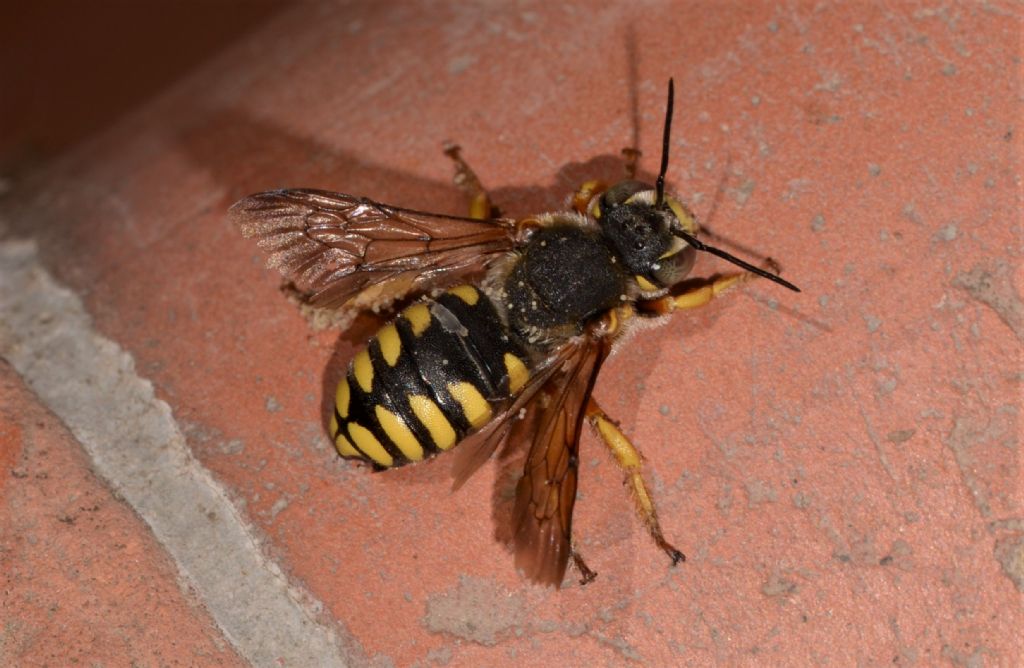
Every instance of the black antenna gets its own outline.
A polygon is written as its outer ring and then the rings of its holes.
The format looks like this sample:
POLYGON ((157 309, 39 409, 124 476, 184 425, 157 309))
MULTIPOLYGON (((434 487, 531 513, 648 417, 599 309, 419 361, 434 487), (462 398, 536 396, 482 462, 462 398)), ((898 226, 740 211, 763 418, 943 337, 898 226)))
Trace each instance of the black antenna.
POLYGON ((674 228, 670 232, 684 240, 697 250, 711 253, 720 257, 746 270, 768 279, 789 289, 796 292, 801 292, 798 287, 776 275, 748 263, 726 252, 703 243, 695 237, 680 229, 674 228))
POLYGON ((664 183, 668 165, 669 146, 671 129, 671 124, 673 113, 674 91, 674 81, 670 77, 668 89, 668 99, 663 138, 663 150, 660 170, 656 183, 656 198, 655 207, 661 207, 664 203, 664 183))

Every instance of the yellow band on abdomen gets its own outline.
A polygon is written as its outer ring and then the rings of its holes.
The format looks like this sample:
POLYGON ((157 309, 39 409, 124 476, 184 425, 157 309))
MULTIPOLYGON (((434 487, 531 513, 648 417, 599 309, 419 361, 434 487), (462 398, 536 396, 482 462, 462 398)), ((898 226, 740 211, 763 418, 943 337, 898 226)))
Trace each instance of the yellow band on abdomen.
POLYGON ((374 435, 366 428, 356 423, 352 422, 347 425, 348 432, 356 446, 361 451, 368 457, 378 464, 385 467, 389 467, 393 465, 393 458, 384 448, 374 435))
POLYGON ((454 446, 457 440, 457 435, 438 405, 429 398, 421 395, 412 395, 407 398, 411 408, 419 421, 428 431, 436 447, 442 450, 447 450, 454 446))
POLYGON ((489 403, 471 383, 466 382, 448 383, 448 391, 459 404, 462 409, 466 419, 475 429, 479 429, 487 423, 491 416, 492 411, 489 403))
POLYGON ((422 461, 424 454, 424 450, 412 432, 400 417, 377 404, 375 411, 379 424, 393 444, 411 461, 422 461))

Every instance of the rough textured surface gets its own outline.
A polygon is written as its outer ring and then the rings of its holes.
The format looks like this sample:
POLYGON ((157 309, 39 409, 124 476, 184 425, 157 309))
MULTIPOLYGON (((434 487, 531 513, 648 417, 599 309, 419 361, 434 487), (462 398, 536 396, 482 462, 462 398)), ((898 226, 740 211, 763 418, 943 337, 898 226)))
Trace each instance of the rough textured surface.
MULTIPOLYGON (((1024 660, 1021 565, 1024 507, 1020 453, 1021 243, 1019 7, 1007 2, 931 5, 920 3, 646 3, 640 11, 610 5, 523 3, 511 7, 307 5, 280 16, 113 128, 14 186, 3 205, 14 234, 36 238, 49 269, 82 296, 98 330, 124 347, 174 411, 195 457, 224 485, 288 576, 305 587, 378 662, 467 665, 761 662, 772 663, 1015 665, 1024 660), (355 342, 373 330, 365 317, 347 334, 316 333, 278 291, 257 250, 231 230, 223 211, 250 191, 289 186, 328 187, 413 207, 458 212, 461 203, 438 145, 454 138, 510 216, 555 208, 583 177, 618 177, 618 149, 635 142, 647 152, 641 168, 655 170, 665 83, 673 75, 679 92, 669 183, 734 250, 771 254, 804 292, 796 297, 764 282, 636 337, 606 364, 596 396, 643 449, 666 532, 690 558, 672 570, 634 519, 614 466, 591 433, 584 436, 576 529, 581 549, 600 575, 592 585, 555 592, 525 586, 494 537, 507 513, 507 483, 489 467, 452 496, 443 460, 377 477, 338 461, 323 433, 322 400, 355 342)), ((696 273, 706 275, 726 267, 702 256, 696 273)))
POLYGON ((174 666, 206 665, 243 666, 201 606, 179 588, 176 568, 136 516, 93 474, 88 458, 65 427, 39 403, 10 366, 0 360, 0 538, 0 664, 7 666, 48 665, 151 665, 174 666))
POLYGON ((273 664, 338 666, 348 663, 335 645, 334 632, 315 623, 313 610, 299 602, 304 593, 290 587, 275 564, 263 558, 254 536, 224 492, 192 458, 166 403, 154 397, 152 385, 135 374, 133 360, 114 343, 95 334, 78 298, 55 284, 37 265, 34 244, 25 241, 0 243, 0 311, 5 315, 0 335, 0 352, 80 441, 97 472, 110 482, 115 493, 137 512, 169 552, 189 584, 199 590, 222 631, 243 656, 259 666, 273 664))

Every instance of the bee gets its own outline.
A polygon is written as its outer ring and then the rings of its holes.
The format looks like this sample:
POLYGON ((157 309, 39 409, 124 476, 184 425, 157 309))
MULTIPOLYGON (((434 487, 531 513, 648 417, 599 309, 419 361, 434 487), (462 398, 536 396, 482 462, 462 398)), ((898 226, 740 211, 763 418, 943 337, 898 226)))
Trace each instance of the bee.
POLYGON ((230 209, 242 233, 270 253, 268 263, 299 289, 310 306, 331 309, 360 308, 423 295, 382 327, 352 359, 337 388, 328 431, 340 456, 383 470, 418 462, 458 447, 454 470, 456 489, 508 439, 529 443, 523 474, 516 485, 512 537, 516 565, 532 582, 560 587, 571 558, 585 584, 596 576, 574 546, 571 529, 579 466, 579 444, 584 422, 590 423, 622 469, 645 528, 675 566, 686 556, 663 537, 653 499, 642 476, 640 453, 591 395, 603 362, 636 322, 703 305, 721 292, 758 275, 797 292, 799 288, 777 275, 700 241, 697 221, 682 203, 665 192, 674 92, 670 79, 659 175, 654 186, 635 180, 635 150, 628 166, 629 178, 613 185, 590 180, 571 196, 567 210, 514 220, 494 216, 489 196, 454 145, 445 151, 455 161, 456 181, 472 198, 468 217, 412 210, 346 194, 307 189, 280 190, 251 195, 230 209), (744 269, 689 290, 672 289, 688 276, 698 251, 712 253, 744 269))

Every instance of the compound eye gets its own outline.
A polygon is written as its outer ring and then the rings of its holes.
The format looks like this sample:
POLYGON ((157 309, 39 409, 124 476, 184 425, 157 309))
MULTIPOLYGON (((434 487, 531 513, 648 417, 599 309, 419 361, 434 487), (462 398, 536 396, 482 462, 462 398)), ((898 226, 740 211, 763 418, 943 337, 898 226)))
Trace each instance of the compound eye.
POLYGON ((694 265, 696 257, 696 250, 687 244, 673 253, 671 250, 652 264, 651 277, 657 285, 668 287, 685 279, 694 265))
POLYGON ((601 213, 604 213, 625 203, 635 194, 647 190, 651 190, 651 186, 635 180, 626 180, 613 185, 600 196, 598 206, 601 213))

